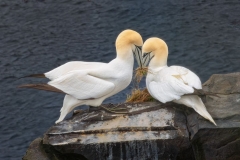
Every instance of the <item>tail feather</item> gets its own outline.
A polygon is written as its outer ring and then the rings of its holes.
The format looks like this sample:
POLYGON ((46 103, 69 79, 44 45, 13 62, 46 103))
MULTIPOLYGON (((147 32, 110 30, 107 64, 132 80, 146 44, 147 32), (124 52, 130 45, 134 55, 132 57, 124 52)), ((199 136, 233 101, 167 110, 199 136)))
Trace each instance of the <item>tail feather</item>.
POLYGON ((194 89, 194 92, 186 95, 192 95, 205 96, 209 95, 212 96, 219 97, 219 98, 221 97, 217 95, 217 94, 205 91, 204 91, 201 89, 194 89))
POLYGON ((201 108, 198 108, 197 110, 194 108, 196 112, 206 119, 207 119, 212 122, 216 127, 217 125, 210 114, 208 112, 206 109, 205 107, 205 109, 201 108))
POLYGON ((31 88, 35 89, 48 91, 60 93, 66 93, 64 92, 63 91, 52 86, 47 84, 24 84, 26 85, 17 86, 20 88, 31 88))
POLYGON ((174 101, 177 103, 183 104, 194 109, 195 111, 203 117, 211 122, 215 125, 217 126, 217 125, 210 114, 208 112, 200 97, 199 97, 195 95, 185 95, 187 96, 182 96, 181 99, 174 101))
POLYGON ((31 77, 40 78, 46 78, 45 74, 33 74, 29 75, 22 77, 21 78, 31 77))

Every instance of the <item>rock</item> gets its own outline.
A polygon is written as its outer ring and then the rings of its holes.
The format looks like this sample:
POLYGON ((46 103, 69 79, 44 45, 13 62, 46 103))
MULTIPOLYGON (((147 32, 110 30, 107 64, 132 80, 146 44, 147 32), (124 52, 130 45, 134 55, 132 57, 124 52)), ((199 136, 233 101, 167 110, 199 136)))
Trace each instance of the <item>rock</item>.
POLYGON ((188 128, 190 133, 195 155, 195 160, 210 159, 240 159, 240 101, 240 73, 232 73, 228 74, 218 74, 212 75, 208 81, 204 83, 203 87, 204 91, 215 93, 220 97, 212 96, 206 96, 205 103, 207 109, 212 116, 215 120, 218 126, 214 126, 209 123, 200 116, 193 112, 187 116, 188 122, 188 128))
POLYGON ((53 126, 47 132, 44 137, 43 143, 49 145, 54 146, 55 149, 62 153, 73 153, 80 154, 89 159, 96 159, 97 156, 100 159, 134 159, 132 158, 141 159, 157 159, 161 157, 168 159, 173 159, 185 157, 189 159, 192 158, 192 154, 187 155, 183 154, 187 152, 192 152, 189 139, 188 131, 186 125, 186 118, 181 110, 177 110, 157 102, 146 102, 148 103, 134 104, 124 104, 118 107, 122 108, 126 108, 130 111, 128 115, 123 115, 111 114, 101 109, 95 110, 89 113, 79 113, 69 120, 53 126))
POLYGON ((32 159, 37 160, 51 160, 49 159, 47 154, 43 148, 42 143, 42 138, 38 138, 36 139, 30 144, 29 148, 26 153, 26 154, 23 158, 23 160, 34 160, 32 159))
POLYGON ((181 159, 200 160, 205 159, 209 160, 216 159, 222 160, 223 159, 240 159, 240 154, 239 150, 240 146, 240 73, 231 73, 233 74, 213 75, 203 86, 203 90, 212 93, 216 93, 218 96, 208 95, 203 99, 208 110, 215 120, 218 126, 215 126, 210 122, 206 120, 196 113, 193 109, 173 103, 162 104, 158 102, 149 102, 137 104, 132 104, 128 103, 122 104, 117 107, 128 111, 128 114, 116 114, 108 112, 115 105, 105 105, 101 108, 92 108, 89 112, 81 110, 75 112, 72 118, 64 121, 51 127, 45 134, 43 139, 37 139, 31 144, 24 158, 27 160, 34 159, 34 156, 29 156, 31 152, 35 152, 41 156, 47 155, 49 158, 54 156, 59 159, 69 158, 92 159, 181 159))
POLYGON ((43 142, 42 138, 37 138, 30 144, 29 148, 26 153, 22 160, 86 160, 82 155, 76 154, 64 154, 57 151, 52 146, 48 145, 45 145, 41 142, 43 142))

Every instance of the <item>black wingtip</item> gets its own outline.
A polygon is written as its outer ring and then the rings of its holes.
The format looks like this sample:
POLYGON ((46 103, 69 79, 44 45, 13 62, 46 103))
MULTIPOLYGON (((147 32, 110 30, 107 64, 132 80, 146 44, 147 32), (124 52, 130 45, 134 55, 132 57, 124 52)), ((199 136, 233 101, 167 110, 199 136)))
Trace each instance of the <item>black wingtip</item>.
POLYGON ((23 76, 25 77, 20 77, 20 79, 23 78, 33 77, 36 78, 46 78, 45 74, 30 74, 32 75, 23 76))
POLYGON ((24 84, 26 85, 21 85, 17 87, 20 88, 29 88, 41 90, 50 91, 50 92, 65 93, 63 91, 47 84, 24 84))
POLYGON ((222 98, 216 94, 218 93, 213 93, 205 91, 201 89, 195 89, 194 87, 194 92, 191 94, 189 95, 196 95, 201 96, 205 96, 209 95, 210 96, 214 96, 220 98, 222 98))
POLYGON ((21 86, 17 86, 17 88, 25 88, 24 85, 19 85, 21 86))

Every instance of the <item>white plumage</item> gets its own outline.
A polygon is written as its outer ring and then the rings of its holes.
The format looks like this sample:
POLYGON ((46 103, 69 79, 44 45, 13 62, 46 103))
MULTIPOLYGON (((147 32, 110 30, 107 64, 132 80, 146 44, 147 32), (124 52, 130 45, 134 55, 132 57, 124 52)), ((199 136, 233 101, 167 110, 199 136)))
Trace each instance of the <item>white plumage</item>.
POLYGON ((104 100, 109 97, 117 93, 127 87, 130 83, 132 78, 133 62, 133 57, 132 53, 129 53, 128 60, 124 61, 123 60, 115 59, 108 63, 99 67, 94 68, 90 69, 80 69, 71 71, 47 83, 63 91, 67 94, 65 97, 59 120, 55 123, 62 121, 67 114, 73 109, 77 106, 85 104, 86 105, 97 106, 101 105, 104 100))
POLYGON ((71 71, 76 70, 81 70, 92 69, 100 67, 106 65, 106 63, 96 62, 92 62, 76 61, 70 61, 72 62, 68 62, 50 71, 46 73, 44 73, 45 76, 51 80, 57 79, 58 78, 66 74, 71 71))
POLYGON ((148 67, 149 71, 147 75, 146 82, 147 88, 150 94, 156 99, 163 103, 170 102, 168 101, 173 101, 176 103, 183 104, 187 106, 192 108, 202 116, 210 121, 216 125, 216 124, 206 109, 206 108, 199 96, 193 95, 184 95, 189 94, 194 92, 194 88, 197 89, 202 89, 202 85, 200 80, 198 76, 187 68, 179 66, 174 66, 168 67, 167 64, 168 49, 166 43, 162 40, 158 38, 149 38, 144 44, 142 50, 144 57, 148 56, 151 60, 148 67))
MULTIPOLYGON (((79 61, 69 62, 50 71, 43 74, 51 80, 48 84, 66 93, 64 100, 63 105, 60 111, 61 113, 60 118, 55 122, 57 123, 61 122, 69 112, 79 105, 83 105, 100 106, 105 99, 119 92, 127 87, 131 83, 132 78, 134 59, 133 55, 140 57, 141 51, 139 47, 143 45, 142 36, 141 38, 140 34, 132 30, 125 30, 118 35, 116 42, 117 57, 108 63, 92 62, 83 62, 79 61)), ((32 85, 24 85, 20 87, 36 88, 40 89, 32 85)))

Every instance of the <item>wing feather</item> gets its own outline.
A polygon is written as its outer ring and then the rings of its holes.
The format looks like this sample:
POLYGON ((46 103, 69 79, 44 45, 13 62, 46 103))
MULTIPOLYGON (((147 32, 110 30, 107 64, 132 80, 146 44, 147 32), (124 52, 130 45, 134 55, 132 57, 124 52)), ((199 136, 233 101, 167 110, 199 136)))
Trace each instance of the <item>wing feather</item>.
POLYGON ((185 84, 181 81, 174 77, 170 75, 168 75, 163 78, 162 78, 157 81, 153 81, 149 83, 149 86, 150 92, 154 98, 155 98, 164 103, 174 100, 176 100, 180 99, 182 95, 192 93, 194 92, 194 89, 192 87, 185 84))
POLYGON ((172 67, 168 67, 176 71, 180 77, 178 78, 181 78, 185 84, 186 84, 197 89, 202 89, 202 84, 200 78, 194 73, 188 69, 184 67, 178 66, 170 66, 172 67))
POLYGON ((44 75, 51 80, 57 79, 58 78, 68 73, 69 72, 76 70, 81 70, 92 69, 100 67, 106 65, 106 63, 96 62, 91 62, 75 61, 71 61, 73 62, 69 62, 62 65, 50 71, 45 73, 44 75))
POLYGON ((112 91, 115 87, 114 83, 108 81, 88 74, 87 72, 83 71, 76 70, 76 71, 69 72, 69 73, 54 80, 49 82, 48 84, 57 88, 74 97, 78 99, 86 99, 99 98, 108 94, 112 91))

